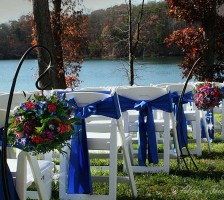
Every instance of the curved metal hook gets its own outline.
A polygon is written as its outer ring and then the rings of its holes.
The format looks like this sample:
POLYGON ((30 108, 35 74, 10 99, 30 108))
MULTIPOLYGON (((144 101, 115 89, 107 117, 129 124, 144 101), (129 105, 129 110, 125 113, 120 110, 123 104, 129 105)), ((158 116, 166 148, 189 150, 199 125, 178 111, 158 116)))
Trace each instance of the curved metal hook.
MULTIPOLYGON (((176 128, 177 130, 178 124, 179 123, 180 123, 181 129, 182 131, 182 122, 181 124, 182 118, 182 105, 184 96, 187 86, 188 83, 191 78, 192 73, 197 64, 198 64, 199 60, 201 60, 202 57, 199 57, 194 63, 188 75, 185 83, 181 94, 180 97, 178 104, 178 109, 177 113, 180 117, 180 119, 181 120, 177 121, 176 128)), ((190 157, 196 169, 198 170, 198 169, 190 154, 189 150, 185 142, 185 139, 184 141, 188 154, 190 157)), ((187 169, 189 170, 185 161, 183 157, 183 160, 187 169)), ((182 151, 181 148, 179 148, 181 152, 182 155, 182 151)), ((183 132, 180 133, 182 133, 182 137, 184 137, 183 134, 183 132)), ((179 142, 179 137, 178 140, 179 142)), ((178 135, 177 136, 178 138, 178 135)))
MULTIPOLYGON (((52 84, 51 83, 51 82, 47 84, 47 85, 42 87, 42 88, 38 85, 42 78, 45 76, 52 66, 51 67, 52 60, 52 56, 50 52, 47 48, 44 47, 45 50, 47 51, 50 58, 50 61, 48 66, 46 70, 40 75, 39 76, 36 81, 35 84, 36 88, 40 90, 44 90, 45 89, 52 84)), ((43 47, 42 45, 41 47, 43 47)))
MULTIPOLYGON (((11 200, 13 199, 9 190, 8 180, 7 163, 7 137, 8 123, 10 111, 12 100, 17 78, 22 65, 25 59, 30 52, 35 48, 40 47, 46 50, 50 56, 50 65, 52 59, 50 51, 45 47, 41 45, 37 45, 30 47, 24 54, 21 59, 18 66, 13 79, 9 96, 7 108, 5 121, 4 130, 2 137, 2 153, 1 160, 0 160, 2 168, 1 167, 1 172, 0 176, 2 179, 3 191, 5 196, 5 200, 11 200)), ((41 77, 45 75, 46 72, 43 73, 45 74, 41 76, 41 77)), ((46 69, 49 70, 49 67, 46 69)))

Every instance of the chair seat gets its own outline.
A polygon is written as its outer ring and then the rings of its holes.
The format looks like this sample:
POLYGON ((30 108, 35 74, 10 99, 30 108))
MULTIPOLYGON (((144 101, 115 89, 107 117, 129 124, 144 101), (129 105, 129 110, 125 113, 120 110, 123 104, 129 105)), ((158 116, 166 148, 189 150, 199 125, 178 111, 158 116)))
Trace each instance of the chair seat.
MULTIPOLYGON (((109 149, 110 145, 110 141, 111 133, 104 133, 88 132, 87 135, 88 141, 88 145, 89 149, 100 150, 102 150, 109 149)), ((125 133, 125 138, 127 142, 130 142, 132 139, 132 135, 128 133, 125 133)), ((118 134, 117 146, 118 148, 122 146, 122 143, 120 138, 118 134)))
MULTIPOLYGON (((40 170, 42 176, 47 175, 45 174, 49 173, 49 170, 52 170, 54 166, 54 163, 46 160, 38 160, 38 162, 40 170)), ((13 177, 16 177, 17 167, 17 159, 7 159, 7 162, 10 170, 13 177)), ((27 161, 27 186, 31 185, 31 184, 34 180, 32 172, 30 166, 27 161)))
POLYGON ((101 121, 91 121, 87 123, 86 124, 86 128, 87 132, 91 131, 92 132, 100 132, 105 133, 103 132, 108 132, 108 129, 111 128, 111 120, 103 120, 101 121), (100 130, 99 128, 100 125, 100 130))

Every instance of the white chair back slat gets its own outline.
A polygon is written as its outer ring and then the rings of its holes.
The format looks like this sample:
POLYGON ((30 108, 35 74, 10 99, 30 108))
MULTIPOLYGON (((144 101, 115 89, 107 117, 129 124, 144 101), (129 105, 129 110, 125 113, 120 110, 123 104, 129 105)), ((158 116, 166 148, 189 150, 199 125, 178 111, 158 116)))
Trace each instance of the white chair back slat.
POLYGON ((125 87, 118 87, 117 90, 119 95, 135 100, 152 100, 157 98, 167 93, 167 90, 164 88, 155 87, 141 86, 129 86, 125 87))
POLYGON ((74 98, 74 99, 78 106, 82 107, 104 99, 110 96, 110 95, 102 93, 92 92, 71 92, 66 94, 66 99, 68 100, 72 98, 74 98))

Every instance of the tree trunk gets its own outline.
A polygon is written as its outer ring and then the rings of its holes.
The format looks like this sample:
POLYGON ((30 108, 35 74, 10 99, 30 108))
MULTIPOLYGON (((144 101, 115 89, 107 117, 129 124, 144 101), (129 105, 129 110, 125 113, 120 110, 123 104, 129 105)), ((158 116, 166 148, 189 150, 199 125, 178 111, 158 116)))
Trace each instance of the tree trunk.
MULTIPOLYGON (((35 35, 37 42, 37 44, 42 45, 49 49, 49 50, 52 54, 52 64, 55 65, 54 48, 53 50, 54 45, 53 38, 50 21, 50 17, 48 0, 33 0, 33 9, 34 21, 35 35)), ((39 75, 43 73, 45 69, 46 69, 49 62, 49 57, 47 53, 44 49, 39 48, 38 51, 38 59, 39 71, 39 75)), ((54 77, 54 73, 52 72, 55 70, 51 70, 40 82, 40 87, 42 88, 48 84, 51 83, 51 85, 47 88, 45 89, 50 89, 54 87, 53 81, 54 82, 54 78, 52 81, 52 77, 54 77)))
POLYGON ((213 1, 213 9, 212 7, 213 12, 208 14, 210 15, 204 18, 206 19, 204 25, 205 36, 207 40, 208 38, 208 48, 205 57, 205 63, 206 69, 204 70, 208 73, 205 74, 210 74, 210 76, 207 81, 213 81, 214 79, 214 72, 213 67, 215 59, 215 41, 216 33, 215 29, 216 13, 216 1, 213 1))
POLYGON ((55 47, 54 49, 56 61, 55 70, 56 79, 54 82, 54 88, 66 88, 65 79, 64 67, 63 62, 63 52, 61 42, 61 33, 62 35, 61 26, 61 19, 60 15, 61 9, 61 0, 54 0, 53 2, 54 8, 52 18, 52 24, 53 24, 52 28, 54 40, 55 47))
POLYGON ((129 20, 129 85, 134 85, 134 63, 133 46, 133 42, 132 44, 133 40, 132 27, 132 7, 131 0, 129 0, 129 8, 128 12, 129 20))
POLYGON ((133 33, 132 15, 132 5, 131 0, 129 0, 129 8, 128 12, 129 20, 129 37, 128 41, 129 45, 129 85, 134 85, 134 81, 135 77, 134 72, 134 55, 138 45, 140 36, 140 30, 141 22, 143 14, 144 6, 144 0, 142 0, 141 11, 140 9, 139 17, 136 30, 135 33, 135 37, 133 37, 133 33))

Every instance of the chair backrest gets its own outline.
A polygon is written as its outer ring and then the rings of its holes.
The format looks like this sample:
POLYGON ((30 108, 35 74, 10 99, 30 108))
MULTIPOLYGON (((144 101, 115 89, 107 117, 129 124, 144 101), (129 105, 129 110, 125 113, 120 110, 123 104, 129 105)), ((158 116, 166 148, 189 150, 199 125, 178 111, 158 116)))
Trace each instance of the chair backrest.
MULTIPOLYGON (((17 92, 13 94, 13 97, 11 105, 11 110, 15 108, 16 106, 20 106, 20 104, 26 102, 28 98, 33 96, 34 94, 35 93, 23 92, 17 92)), ((6 94, 0 94, 0 109, 7 109, 8 102, 9 98, 9 93, 4 93, 6 94)))
POLYGON ((9 98, 9 94, 7 93, 3 94, 0 94, 0 109, 7 109, 8 100, 9 98))
MULTIPOLYGON (((184 87, 184 84, 171 84, 167 86, 168 92, 169 90, 172 94, 172 92, 176 92, 180 95, 184 87)), ((192 91, 194 88, 194 86, 192 84, 188 84, 186 88, 185 93, 192 91)))
POLYGON ((66 99, 68 99, 68 100, 72 98, 76 101, 77 105, 80 106, 80 107, 85 106, 98 101, 101 100, 102 100, 110 96, 110 95, 102 93, 94 92, 84 92, 79 91, 75 92, 71 92, 66 94, 66 99))
POLYGON ((0 128, 2 128, 5 124, 6 113, 6 109, 0 109, 0 128))
POLYGON ((217 87, 222 88, 224 87, 224 81, 223 83, 219 82, 213 82, 217 87))
POLYGON ((79 90, 92 91, 106 91, 111 89, 108 87, 84 87, 82 88, 77 89, 79 90))
POLYGON ((164 88, 157 87, 151 86, 128 86, 126 87, 118 87, 117 89, 118 95, 135 100, 152 100, 157 98, 163 95, 167 94, 167 90, 164 88))

